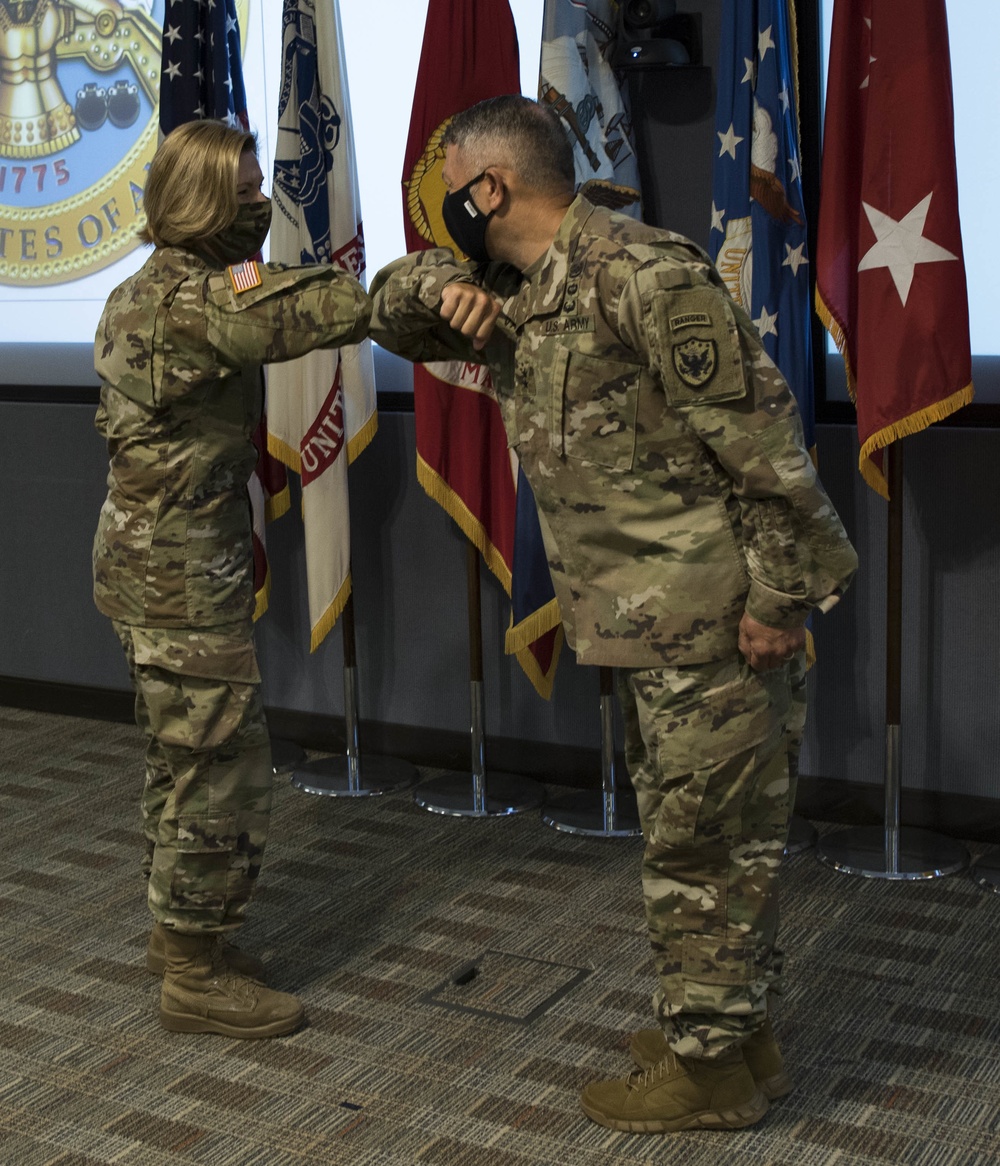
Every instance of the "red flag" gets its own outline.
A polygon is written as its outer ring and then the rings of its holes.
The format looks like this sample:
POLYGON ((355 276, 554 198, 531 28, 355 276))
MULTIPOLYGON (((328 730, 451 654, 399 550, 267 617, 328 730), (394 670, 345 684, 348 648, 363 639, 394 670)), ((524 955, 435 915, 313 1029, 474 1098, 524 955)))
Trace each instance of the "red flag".
POLYGON ((861 448, 859 467, 868 484, 888 498, 880 450, 899 438, 918 431, 969 403, 973 395, 966 281, 959 220, 948 32, 944 0, 835 0, 826 109, 817 256, 817 310, 844 356, 850 392, 856 404, 861 448))
MULTIPOLYGON (((488 566, 510 595, 517 519, 516 482, 502 419, 486 366, 457 361, 414 368, 414 399, 418 479, 429 495, 442 505, 482 554, 488 566)), ((440 174, 445 155, 440 140, 453 115, 489 97, 521 92, 516 28, 507 0, 429 0, 403 170, 404 229, 408 252, 443 245, 462 255, 444 226, 441 209, 445 188, 440 174)), ((525 636, 508 637, 509 646, 540 693, 549 696, 563 631, 555 598, 531 616, 519 615, 519 629, 536 638, 524 647, 525 636)))

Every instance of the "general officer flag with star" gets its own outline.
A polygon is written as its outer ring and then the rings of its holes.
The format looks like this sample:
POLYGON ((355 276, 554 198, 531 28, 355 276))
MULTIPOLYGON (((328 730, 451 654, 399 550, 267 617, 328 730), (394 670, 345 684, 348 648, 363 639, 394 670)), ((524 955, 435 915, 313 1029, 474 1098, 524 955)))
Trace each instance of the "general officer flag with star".
MULTIPOLYGON (((226 121, 245 130, 249 125, 242 70, 241 39, 235 0, 218 0, 212 4, 201 0, 170 0, 164 21, 159 102, 159 126, 164 137, 182 123, 206 118, 226 121)), ((265 415, 252 435, 259 459, 247 487, 251 506, 254 567, 255 620, 267 610, 270 587, 270 575, 265 546, 265 523, 285 513, 290 505, 285 467, 270 455, 267 446, 267 421, 265 415)))
POLYGON ((806 224, 801 181, 792 5, 790 0, 723 0, 722 8, 710 253, 734 300, 746 310, 756 326, 765 349, 789 383, 800 408, 807 448, 814 447, 813 369, 811 335, 811 294, 806 224))
POLYGON ((971 401, 973 395, 967 290, 959 217, 948 27, 944 0, 837 0, 833 17, 826 110, 817 254, 816 308, 844 356, 849 389, 856 404, 860 443, 859 469, 868 484, 888 498, 881 456, 882 448, 937 421, 971 401))

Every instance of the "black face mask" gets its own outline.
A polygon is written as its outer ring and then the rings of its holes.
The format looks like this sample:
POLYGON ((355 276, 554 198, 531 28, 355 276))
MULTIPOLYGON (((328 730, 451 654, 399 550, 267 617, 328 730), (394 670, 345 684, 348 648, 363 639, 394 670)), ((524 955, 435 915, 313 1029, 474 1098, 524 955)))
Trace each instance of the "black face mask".
POLYGON ((224 264, 237 263, 252 257, 260 251, 270 227, 272 207, 269 199, 240 205, 235 220, 230 226, 204 242, 203 247, 224 264))
POLYGON ((442 204, 442 213, 445 225, 455 243, 475 263, 489 262, 491 257, 486 246, 485 237, 488 222, 495 212, 484 213, 475 206, 471 194, 471 188, 481 181, 485 175, 483 171, 460 189, 446 194, 442 204))

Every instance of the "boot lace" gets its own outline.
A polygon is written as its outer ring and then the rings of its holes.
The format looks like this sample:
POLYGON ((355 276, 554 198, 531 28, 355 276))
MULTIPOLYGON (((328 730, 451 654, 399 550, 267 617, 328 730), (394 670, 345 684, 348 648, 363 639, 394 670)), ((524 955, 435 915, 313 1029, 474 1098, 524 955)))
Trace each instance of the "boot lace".
POLYGON ((656 1083, 670 1075, 676 1064, 675 1055, 669 1051, 666 1056, 658 1062, 644 1070, 637 1070, 629 1074, 627 1081, 627 1086, 630 1091, 638 1091, 650 1088, 656 1083))

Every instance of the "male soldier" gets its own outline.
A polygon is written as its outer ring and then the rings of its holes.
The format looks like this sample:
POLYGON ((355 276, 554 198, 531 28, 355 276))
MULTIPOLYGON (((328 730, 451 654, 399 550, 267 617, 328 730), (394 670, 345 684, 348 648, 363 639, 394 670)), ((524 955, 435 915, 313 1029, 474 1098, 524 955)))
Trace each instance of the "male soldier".
POLYGON ((261 362, 291 359, 316 348, 359 342, 366 333, 371 302, 357 281, 333 266, 293 267, 242 261, 259 251, 270 225, 253 136, 213 121, 184 124, 168 136, 153 158, 144 195, 147 240, 157 246, 141 270, 112 292, 100 321, 95 346, 96 368, 103 381, 97 425, 110 450, 109 489, 94 542, 94 590, 97 607, 114 621, 136 691, 136 718, 148 739, 142 810, 147 847, 148 904, 155 921, 146 957, 149 970, 164 973, 159 1020, 168 1030, 263 1038, 293 1031, 303 1020, 298 998, 263 987, 261 963, 220 941, 240 926, 261 865, 272 798, 273 772, 251 627, 254 604, 251 519, 246 487, 257 456, 251 437, 262 413, 261 362))
POLYGON ((804 624, 812 609, 831 607, 856 569, 856 556, 805 451, 793 396, 703 252, 685 239, 597 207, 574 191, 570 144, 551 114, 527 98, 508 96, 485 101, 455 117, 444 134, 444 222, 472 263, 457 263, 447 250, 429 250, 392 263, 372 282, 374 339, 411 360, 470 358, 490 363, 511 441, 534 491, 567 638, 580 663, 618 667, 630 774, 636 790, 645 841, 643 876, 646 910, 659 983, 653 1001, 661 1029, 636 1035, 631 1051, 641 1070, 622 1080, 590 1084, 581 1095, 584 1111, 603 1126, 639 1132, 745 1126, 760 1119, 772 1098, 791 1088, 767 1018, 767 989, 777 987, 777 880, 794 792, 789 776, 789 746, 801 729, 804 624))

